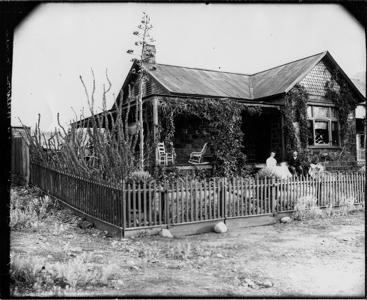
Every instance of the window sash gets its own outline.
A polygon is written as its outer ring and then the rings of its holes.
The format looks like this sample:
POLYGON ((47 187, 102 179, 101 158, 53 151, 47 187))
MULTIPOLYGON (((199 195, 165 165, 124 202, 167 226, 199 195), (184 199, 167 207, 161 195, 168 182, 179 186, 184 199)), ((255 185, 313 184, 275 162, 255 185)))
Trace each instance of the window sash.
POLYGON ((340 130, 337 110, 335 107, 327 106, 307 105, 307 121, 312 122, 312 138, 309 138, 308 144, 309 146, 336 147, 340 146, 340 130), (322 144, 316 142, 316 122, 326 122, 328 131, 328 143, 322 144), (326 113, 327 117, 315 117, 315 107, 327 108, 328 110, 326 113), (333 138, 333 132, 332 128, 334 121, 337 127, 335 131, 337 132, 337 143, 334 143, 333 138), (309 143, 312 139, 312 144, 309 143))
POLYGON ((338 112, 336 107, 328 106, 322 106, 312 105, 308 105, 307 108, 307 119, 312 119, 323 120, 321 119, 329 120, 329 119, 338 121, 338 112), (326 116, 317 116, 316 113, 317 113, 316 110, 319 109, 324 109, 326 108, 327 109, 326 116))
POLYGON ((314 144, 317 145, 330 145, 330 126, 331 124, 329 120, 326 120, 323 119, 319 120, 315 120, 314 123, 314 144), (325 126, 316 126, 318 125, 325 125, 326 128, 322 128, 325 126), (325 132, 326 130, 326 133, 325 138, 323 132, 325 132), (325 140, 325 142, 319 142, 323 140, 325 140), (319 132, 319 133, 317 136, 316 133, 319 132))

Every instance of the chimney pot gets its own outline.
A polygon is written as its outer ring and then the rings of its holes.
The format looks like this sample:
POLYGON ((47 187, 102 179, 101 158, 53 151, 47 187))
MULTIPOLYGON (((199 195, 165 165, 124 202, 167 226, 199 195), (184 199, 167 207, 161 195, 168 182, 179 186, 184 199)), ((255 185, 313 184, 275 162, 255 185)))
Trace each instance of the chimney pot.
POLYGON ((142 60, 146 63, 155 64, 156 62, 155 63, 156 50, 155 45, 147 44, 146 43, 145 48, 143 54, 142 60))

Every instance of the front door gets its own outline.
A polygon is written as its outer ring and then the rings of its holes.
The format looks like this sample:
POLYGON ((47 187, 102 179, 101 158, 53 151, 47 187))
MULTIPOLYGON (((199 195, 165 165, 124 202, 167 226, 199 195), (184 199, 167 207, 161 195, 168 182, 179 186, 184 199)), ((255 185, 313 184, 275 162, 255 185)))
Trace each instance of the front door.
POLYGON ((271 118, 265 114, 251 116, 245 113, 243 119, 242 129, 244 133, 244 151, 247 157, 247 162, 252 163, 265 163, 266 159, 269 157, 271 145, 271 118))

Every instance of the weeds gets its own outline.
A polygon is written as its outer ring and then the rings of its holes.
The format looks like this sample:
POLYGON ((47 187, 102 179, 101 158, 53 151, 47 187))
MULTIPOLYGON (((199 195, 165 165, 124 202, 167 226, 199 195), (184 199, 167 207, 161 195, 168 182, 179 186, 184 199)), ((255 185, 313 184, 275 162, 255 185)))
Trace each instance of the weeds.
POLYGON ((32 194, 28 194, 26 198, 23 194, 21 190, 18 191, 12 188, 10 198, 10 228, 13 230, 18 230, 24 228, 38 228, 40 221, 47 217, 51 209, 56 207, 56 203, 47 195, 41 196, 40 195, 36 196, 32 194))
POLYGON ((317 206, 317 198, 313 196, 309 195, 305 196, 298 199, 294 208, 293 218, 297 220, 312 219, 316 218, 321 217, 322 213, 321 209, 317 206))
POLYGON ((355 199, 352 195, 351 197, 343 197, 339 204, 339 214, 342 216, 347 216, 351 211, 355 210, 355 205, 354 207, 355 199))
POLYGON ((48 292, 52 295, 63 295, 65 291, 71 292, 88 285, 108 285, 110 280, 116 277, 118 272, 117 266, 109 264, 100 266, 96 266, 90 263, 87 255, 81 254, 74 258, 69 260, 64 263, 58 262, 51 264, 42 259, 35 257, 24 257, 19 255, 11 257, 10 269, 11 283, 11 289, 14 294, 28 292, 33 292, 38 294, 48 292))

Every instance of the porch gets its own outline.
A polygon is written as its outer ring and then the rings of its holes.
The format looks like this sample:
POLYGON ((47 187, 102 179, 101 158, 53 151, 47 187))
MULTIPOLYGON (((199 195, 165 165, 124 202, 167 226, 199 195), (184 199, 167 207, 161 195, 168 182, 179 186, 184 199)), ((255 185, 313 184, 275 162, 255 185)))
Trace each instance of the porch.
MULTIPOLYGON (((279 108, 269 107, 264 107, 260 114, 252 114, 244 111, 241 115, 241 130, 244 136, 242 146, 242 151, 246 156, 246 164, 253 166, 257 166, 264 165, 266 160, 269 156, 271 151, 276 152, 276 158, 279 162, 285 159, 284 142, 284 138, 282 132, 282 116, 279 108)), ((195 116, 185 115, 179 115, 174 119, 175 133, 172 139, 172 147, 167 145, 167 152, 175 152, 175 159, 173 165, 181 170, 200 169, 211 169, 213 166, 214 158, 213 147, 212 143, 216 143, 208 133, 208 121, 199 118, 195 116), (203 155, 202 160, 204 164, 190 164, 189 162, 191 153, 202 150, 204 143, 208 143, 207 149, 203 155)))

